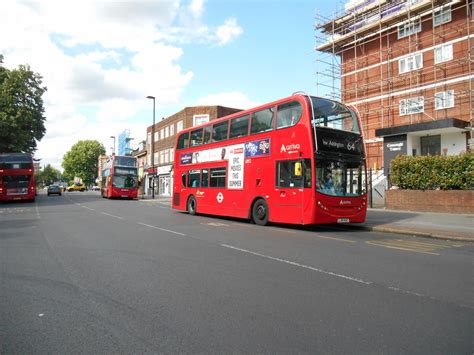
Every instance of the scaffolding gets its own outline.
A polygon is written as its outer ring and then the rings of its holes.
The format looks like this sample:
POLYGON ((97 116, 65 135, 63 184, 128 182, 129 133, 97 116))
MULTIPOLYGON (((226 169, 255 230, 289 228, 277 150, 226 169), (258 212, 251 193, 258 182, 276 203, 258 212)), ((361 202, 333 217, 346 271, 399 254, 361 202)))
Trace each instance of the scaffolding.
MULTIPOLYGON (((448 110, 435 110, 435 95, 425 96, 427 92, 451 90, 455 85, 454 101, 459 109, 453 114, 466 122, 466 126, 474 127, 473 96, 474 5, 472 0, 352 0, 347 4, 345 9, 334 14, 329 18, 316 13, 315 35, 316 41, 316 94, 354 105, 360 114, 367 143, 379 143, 372 153, 369 148, 368 155, 380 156, 381 140, 375 136, 375 129, 448 118, 448 110), (396 96, 424 97, 424 112, 399 115, 400 101, 396 96), (423 56, 420 67, 399 74, 400 61, 416 54, 423 56), (444 45, 451 45, 457 48, 451 59, 437 63, 434 59, 436 49, 444 45), (435 15, 442 20, 440 25, 434 25, 435 15), (450 19, 444 22, 447 18, 448 8, 450 19)), ((449 110, 451 118, 454 110, 449 110)))

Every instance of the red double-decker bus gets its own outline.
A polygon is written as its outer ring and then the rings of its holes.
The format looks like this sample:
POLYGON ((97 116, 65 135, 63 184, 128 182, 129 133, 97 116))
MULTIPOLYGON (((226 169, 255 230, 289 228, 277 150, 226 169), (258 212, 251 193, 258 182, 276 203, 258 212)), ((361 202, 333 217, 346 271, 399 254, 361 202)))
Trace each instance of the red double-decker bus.
POLYGON ((136 157, 126 156, 119 156, 113 155, 102 164, 102 171, 101 175, 102 179, 101 184, 101 196, 105 198, 123 198, 136 199, 138 195, 138 186, 137 163, 136 157))
POLYGON ((183 130, 177 138, 175 150, 172 208, 193 214, 198 213, 246 218, 261 226, 270 222, 301 224, 356 223, 365 221, 367 206, 365 153, 358 115, 354 110, 338 102, 298 93, 289 97, 212 121, 207 124, 183 130))
POLYGON ((26 200, 33 202, 35 201, 36 191, 36 183, 34 173, 34 168, 32 156, 28 153, 2 153, 0 156, 0 201, 26 200))

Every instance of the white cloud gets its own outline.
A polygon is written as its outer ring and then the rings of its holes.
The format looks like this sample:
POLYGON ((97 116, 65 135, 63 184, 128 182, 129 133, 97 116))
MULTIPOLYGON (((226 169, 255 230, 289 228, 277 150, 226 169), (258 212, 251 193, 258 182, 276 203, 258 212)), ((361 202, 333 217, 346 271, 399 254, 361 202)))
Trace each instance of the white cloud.
MULTIPOLYGON (((148 95, 157 96, 157 109, 180 102, 182 93, 193 78, 193 72, 182 68, 179 62, 184 53, 181 44, 190 42, 222 45, 230 42, 244 32, 235 19, 230 19, 218 28, 202 23, 202 16, 205 10, 204 0, 192 0, 185 3, 179 0, 126 0, 122 1, 102 0, 63 1, 59 0, 29 1, 1 1, 2 22, 0 20, 0 53, 4 54, 4 65, 8 68, 14 68, 21 64, 29 64, 33 70, 43 75, 43 83, 48 89, 44 97, 47 134, 39 144, 36 156, 56 167, 60 167, 62 156, 80 139, 99 139, 106 147, 111 144, 109 136, 118 134, 128 127, 137 140, 144 138, 146 125, 140 118, 140 113, 150 108, 150 102, 144 98, 148 95)), ((232 93, 223 95, 231 102, 231 95, 237 107, 249 100, 244 97, 239 99, 232 93)))
POLYGON ((238 92, 229 92, 225 93, 221 93, 202 97, 198 99, 196 105, 217 105, 241 109, 249 109, 260 105, 260 103, 254 102, 249 99, 245 94, 238 92))
POLYGON ((230 18, 225 21, 224 25, 219 26, 216 32, 216 35, 218 39, 218 44, 220 45, 224 45, 230 42, 243 33, 243 29, 238 25, 236 19, 232 18, 230 18))

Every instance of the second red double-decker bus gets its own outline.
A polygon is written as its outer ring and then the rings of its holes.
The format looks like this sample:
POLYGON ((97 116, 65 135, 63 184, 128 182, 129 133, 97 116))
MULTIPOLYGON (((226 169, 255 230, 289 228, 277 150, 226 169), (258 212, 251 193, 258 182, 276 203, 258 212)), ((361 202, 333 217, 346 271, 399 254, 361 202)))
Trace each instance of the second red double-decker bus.
POLYGON ((126 156, 119 156, 113 155, 105 161, 101 167, 102 171, 101 175, 102 179, 101 188, 101 195, 105 198, 123 198, 136 199, 138 195, 138 185, 137 162, 136 157, 126 156))
POLYGON ((20 200, 35 201, 36 193, 36 186, 33 161, 31 154, 27 153, 4 153, 0 155, 0 201, 7 201, 20 200))
POLYGON ((200 213, 251 219, 255 224, 264 225, 270 222, 299 224, 357 223, 365 220, 367 207, 365 154, 358 116, 354 110, 338 102, 298 93, 286 98, 252 109, 244 111, 180 132, 175 148, 172 208, 187 211, 191 214, 200 213))

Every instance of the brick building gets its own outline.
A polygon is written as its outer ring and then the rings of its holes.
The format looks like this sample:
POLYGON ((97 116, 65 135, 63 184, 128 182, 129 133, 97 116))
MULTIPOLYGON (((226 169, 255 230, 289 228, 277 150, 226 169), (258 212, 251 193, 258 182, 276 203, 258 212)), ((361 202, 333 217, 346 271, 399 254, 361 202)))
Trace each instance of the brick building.
POLYGON ((186 128, 194 126, 241 111, 240 109, 218 106, 198 106, 194 107, 187 107, 155 124, 154 129, 151 125, 147 129, 146 152, 147 150, 145 171, 143 180, 144 194, 151 195, 153 185, 155 186, 155 195, 166 196, 171 196, 172 186, 172 170, 174 158, 174 147, 177 133, 186 128), (154 137, 154 151, 153 162, 151 155, 152 150, 151 146, 152 132, 154 137), (153 175, 155 175, 155 185, 153 182, 153 175))
POLYGON ((473 145, 472 127, 474 122, 473 99, 474 68, 473 63, 474 35, 473 0, 444 1, 432 0, 352 0, 346 4, 344 13, 329 19, 319 17, 316 27, 321 40, 317 46, 320 62, 330 66, 319 74, 321 84, 340 90, 336 98, 357 108, 363 124, 369 167, 384 168, 385 175, 389 174, 389 163, 397 154, 418 155, 455 155, 467 150, 473 145))

